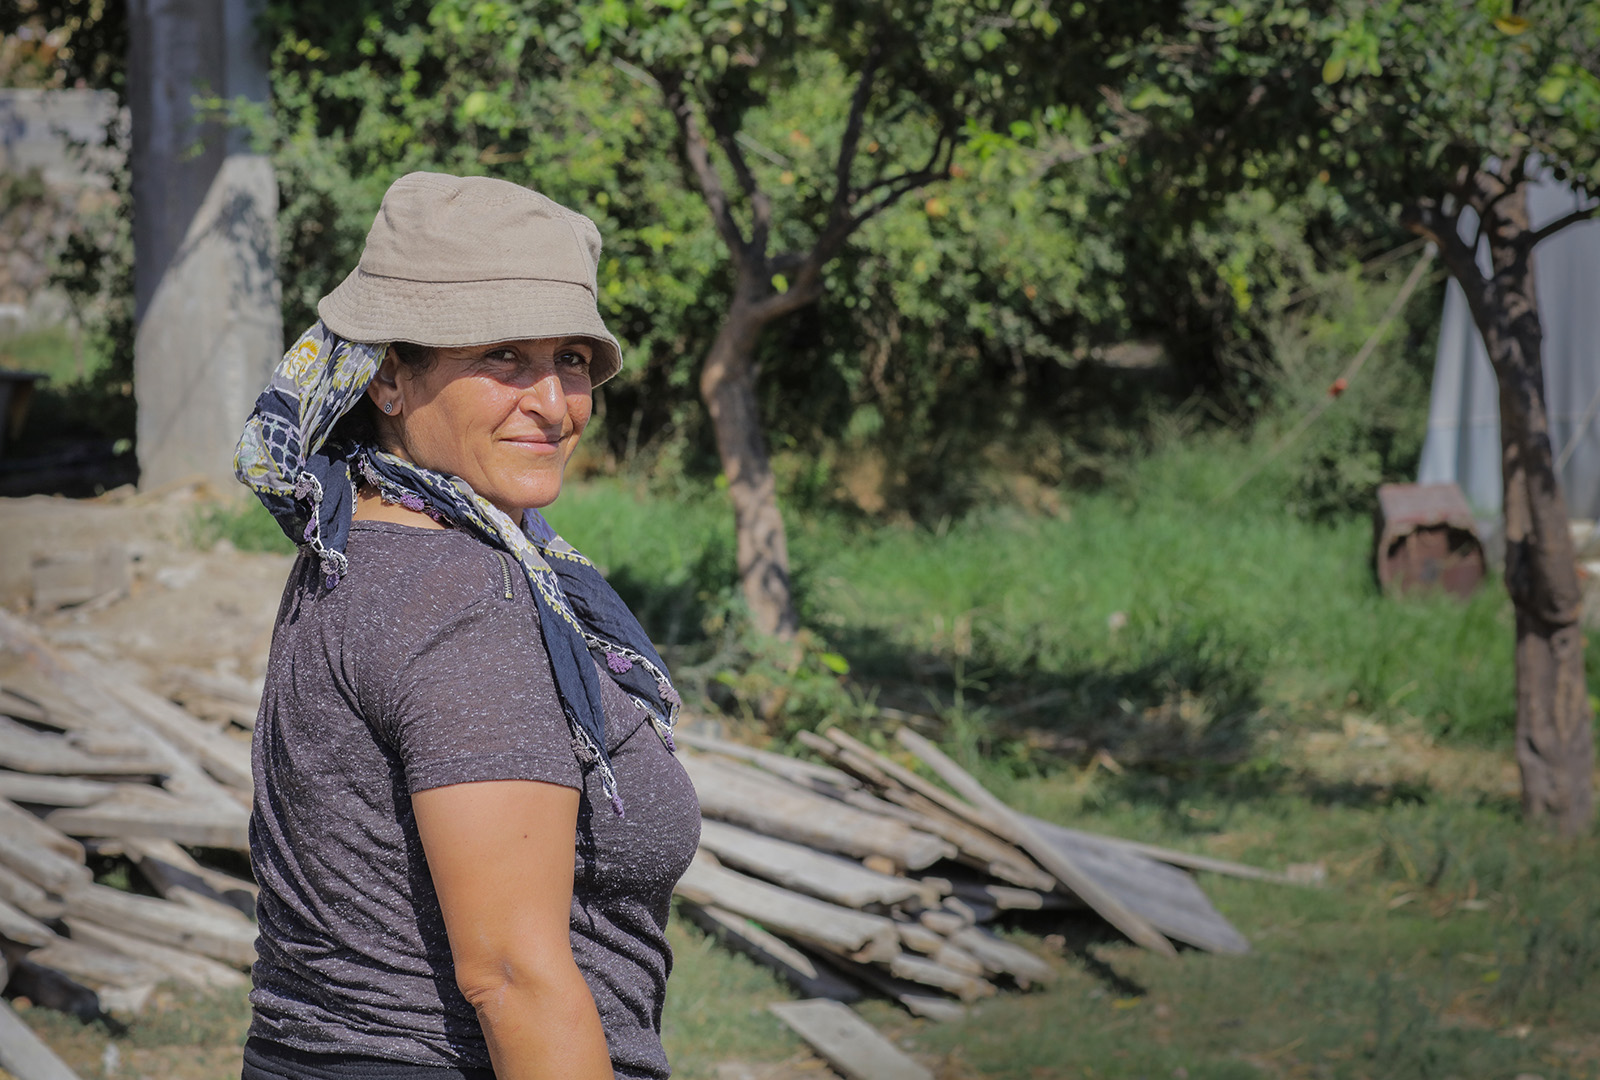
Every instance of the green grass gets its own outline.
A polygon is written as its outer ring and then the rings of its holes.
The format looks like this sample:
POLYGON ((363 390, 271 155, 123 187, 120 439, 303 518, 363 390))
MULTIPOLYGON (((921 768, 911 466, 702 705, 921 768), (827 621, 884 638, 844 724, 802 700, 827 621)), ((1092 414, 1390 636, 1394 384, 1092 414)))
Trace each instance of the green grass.
MULTIPOLYGON (((1419 716, 1436 732, 1480 740, 1502 740, 1513 722, 1511 610, 1495 578, 1468 604, 1440 596, 1398 599, 1380 595, 1370 567, 1371 525, 1364 518, 1317 525, 1286 514, 1270 475, 1231 501, 1212 502, 1248 460, 1239 447, 1220 442, 1167 450, 1144 462, 1115 490, 1076 497, 1062 517, 1029 517, 1002 509, 973 515, 939 533, 910 526, 867 528, 824 515, 788 522, 802 616, 851 661, 859 684, 930 709, 989 705, 1021 724, 1099 735, 1114 731, 1138 755, 1141 726, 1185 703, 1190 734, 1226 742, 1261 712, 1317 714, 1349 708, 1388 719, 1419 716)), ((568 538, 603 564, 651 631, 671 645, 694 639, 694 617, 726 599, 733 563, 729 514, 719 498, 657 500, 616 482, 574 485, 549 514, 568 538)))
POLYGON ((90 348, 84 337, 63 326, 49 326, 0 338, 0 368, 36 372, 46 375, 50 384, 59 385, 82 381, 103 366, 104 358, 97 350, 90 348))
MULTIPOLYGON (((1273 865, 1323 859, 1331 874, 1325 888, 1306 889, 1203 876, 1202 883, 1216 904, 1253 942, 1253 954, 1233 958, 1186 951, 1173 963, 1111 940, 1085 919, 1038 920, 1020 941, 1054 958, 1061 980, 1050 989, 983 1001, 965 1021, 940 1025, 914 1020, 885 1002, 866 1003, 862 1012, 891 1036, 942 1062, 950 1075, 1033 1080, 1040 1077, 1381 1078, 1511 1077, 1530 1072, 1548 1079, 1600 1076, 1600 1005, 1600 866, 1594 841, 1569 844, 1530 832, 1505 811, 1443 797, 1426 806, 1330 807, 1296 797, 1269 798, 1230 812, 1229 831, 1213 833, 1209 846, 1153 820, 1136 791, 1127 791, 1099 811, 1076 815, 1075 825, 1190 846, 1224 850, 1273 865), (1048 933, 1062 933, 1065 947, 1044 945, 1048 933)), ((773 996, 744 960, 696 946, 670 985, 666 1026, 676 1069, 687 1078, 712 1075, 702 1064, 723 1059, 779 1060, 792 1054, 792 1041, 767 1037, 763 1007, 773 996), (707 1001, 711 1006, 723 1027, 703 1021, 707 1001)), ((1054 781, 1036 779, 1007 793, 1024 804, 1049 803, 1054 781)), ((1195 791, 1190 809, 1219 811, 1222 801, 1195 791)))

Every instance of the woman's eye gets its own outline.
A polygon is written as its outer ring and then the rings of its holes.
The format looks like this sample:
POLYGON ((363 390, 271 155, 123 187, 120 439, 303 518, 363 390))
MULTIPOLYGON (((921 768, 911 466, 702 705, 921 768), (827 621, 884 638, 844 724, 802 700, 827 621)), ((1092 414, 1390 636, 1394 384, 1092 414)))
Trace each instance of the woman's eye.
POLYGON ((574 350, 564 350, 557 355, 557 362, 568 366, 587 366, 590 362, 589 356, 582 352, 574 350))

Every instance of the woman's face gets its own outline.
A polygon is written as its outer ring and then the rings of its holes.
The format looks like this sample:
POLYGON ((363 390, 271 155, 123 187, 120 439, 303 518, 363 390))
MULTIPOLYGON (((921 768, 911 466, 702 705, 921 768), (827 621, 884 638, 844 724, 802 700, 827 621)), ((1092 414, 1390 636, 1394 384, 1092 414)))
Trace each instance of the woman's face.
POLYGON ((378 407, 381 438, 386 448, 412 463, 464 479, 477 492, 517 521, 524 509, 548 506, 560 493, 565 467, 591 414, 592 395, 589 369, 594 350, 585 338, 539 338, 468 347, 435 349, 433 363, 419 373, 403 365, 391 349, 367 391, 378 407))

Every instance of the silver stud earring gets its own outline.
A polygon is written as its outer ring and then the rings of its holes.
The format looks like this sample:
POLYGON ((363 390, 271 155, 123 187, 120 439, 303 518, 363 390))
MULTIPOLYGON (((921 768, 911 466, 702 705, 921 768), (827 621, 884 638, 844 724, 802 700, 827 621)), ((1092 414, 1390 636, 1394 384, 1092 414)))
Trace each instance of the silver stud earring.
POLYGON ((383 409, 386 414, 389 414, 393 412, 393 402, 384 402, 383 409))

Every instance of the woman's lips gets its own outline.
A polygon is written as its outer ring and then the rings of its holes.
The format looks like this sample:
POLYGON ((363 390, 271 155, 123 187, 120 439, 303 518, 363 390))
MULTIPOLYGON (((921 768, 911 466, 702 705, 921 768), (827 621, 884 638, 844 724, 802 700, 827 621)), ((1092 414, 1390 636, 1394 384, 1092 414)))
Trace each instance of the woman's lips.
POLYGON ((513 438, 505 440, 511 445, 535 454, 547 454, 556 453, 560 448, 560 438, 551 439, 539 436, 513 438))

